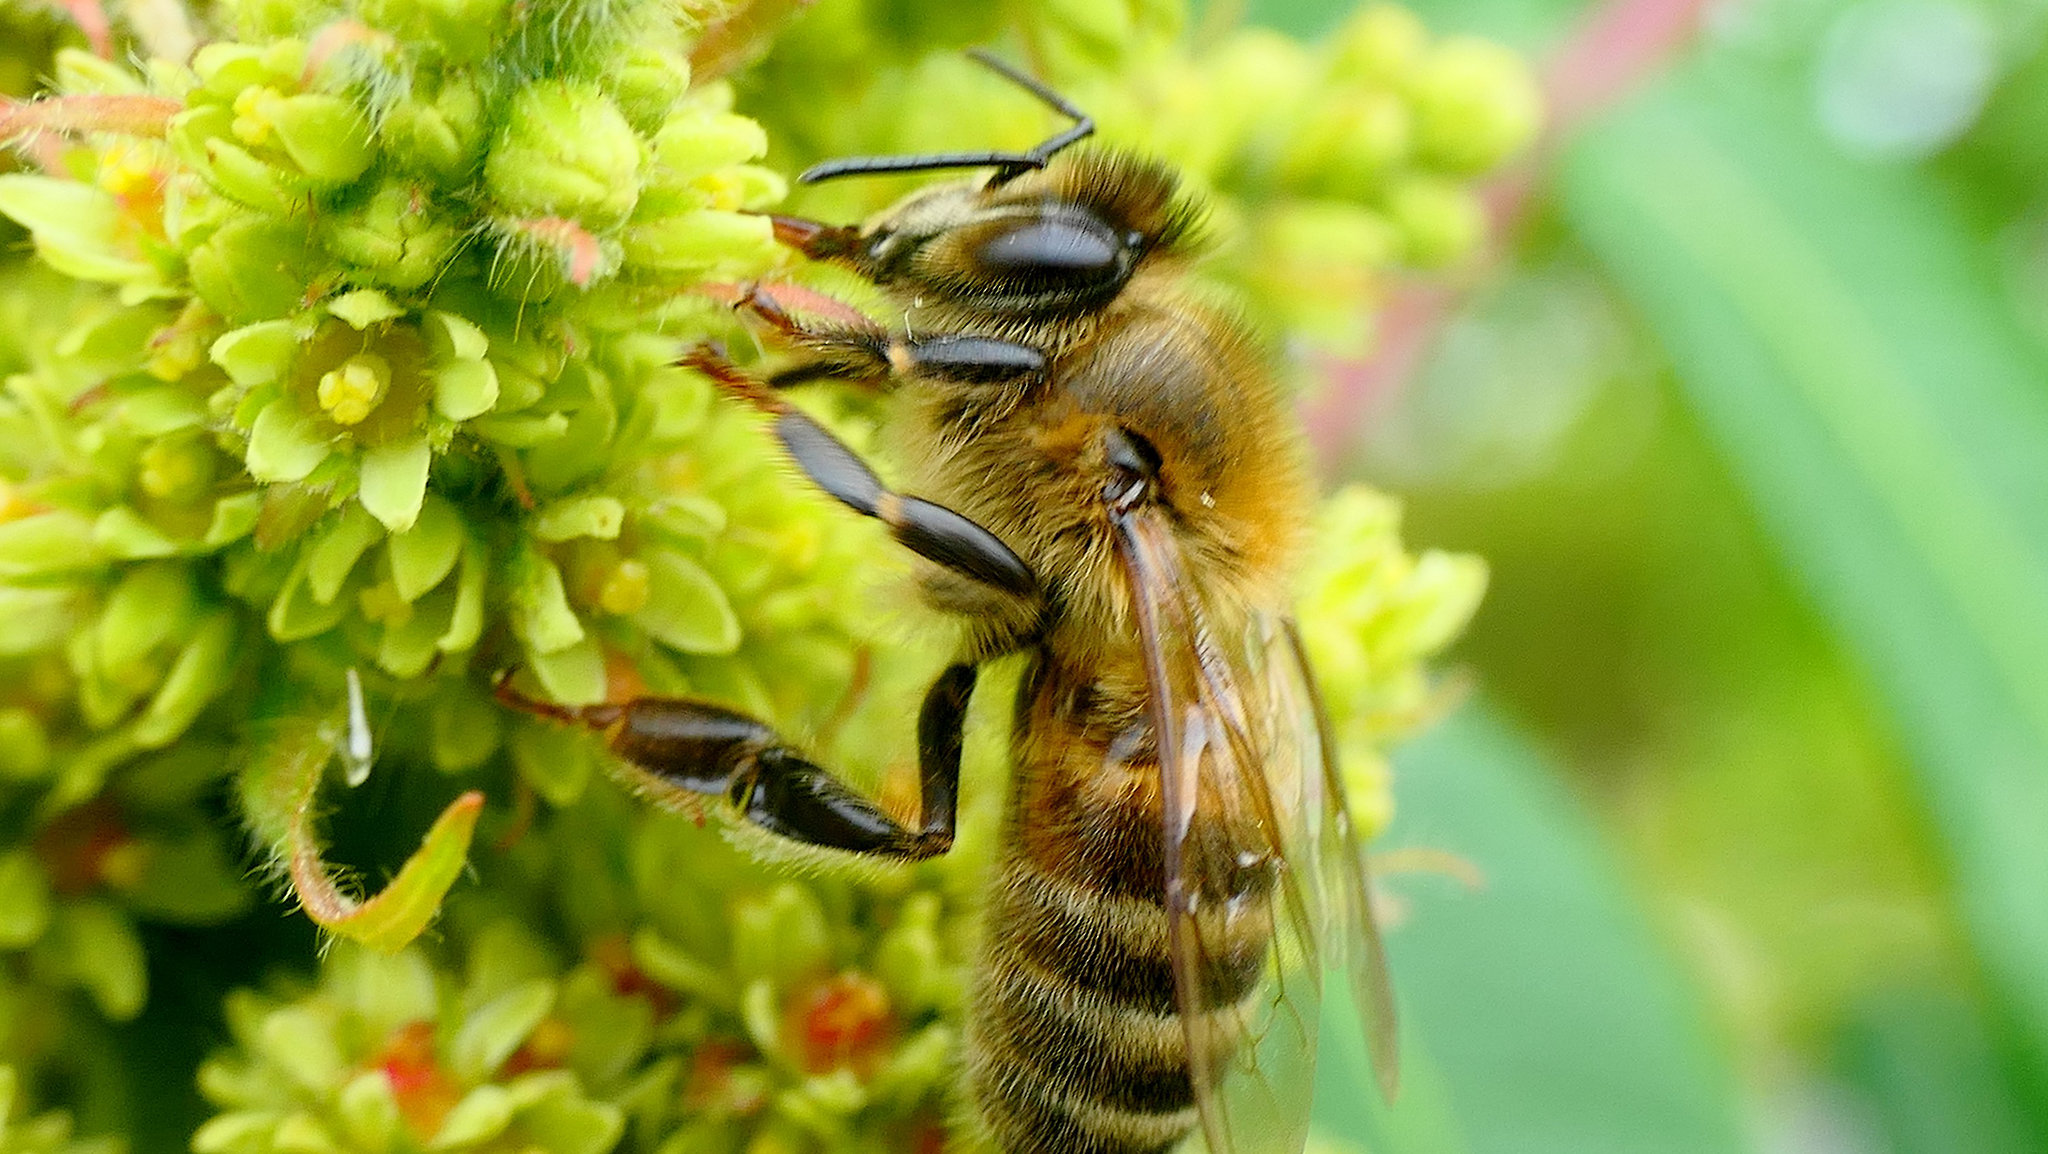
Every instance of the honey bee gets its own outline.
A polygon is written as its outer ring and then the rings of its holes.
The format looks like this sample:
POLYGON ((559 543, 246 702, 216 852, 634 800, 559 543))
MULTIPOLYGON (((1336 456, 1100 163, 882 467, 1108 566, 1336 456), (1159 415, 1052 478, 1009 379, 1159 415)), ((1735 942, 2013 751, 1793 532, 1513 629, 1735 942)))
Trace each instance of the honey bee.
POLYGON ((807 844, 913 861, 946 851, 954 837, 965 715, 982 664, 1025 654, 1011 742, 1012 782, 965 1031, 970 1126, 1004 1154, 1142 1154, 1169 1150, 1198 1132, 1212 1154, 1302 1150, 1324 968, 1348 968, 1383 1088, 1392 1094, 1393 1008, 1365 874, 1321 704, 1287 605, 1312 493, 1294 410, 1245 324, 1189 288, 1195 205, 1166 165, 1125 152, 1075 147, 1094 123, 1055 92, 989 56, 975 57, 1073 122, 1031 151, 852 158, 815 166, 803 182, 885 172, 988 169, 980 178, 931 185, 856 228, 777 215, 775 235, 811 258, 841 263, 879 286, 901 310, 901 324, 801 322, 758 288, 741 301, 796 352, 792 365, 760 378, 705 347, 684 360, 766 415, 789 458, 831 497, 883 524, 918 557, 923 602, 963 623, 961 652, 930 688, 916 721, 922 810, 901 822, 748 716, 700 701, 650 698, 572 710, 501 691, 508 703, 606 731, 611 750, 677 789, 726 798, 743 820, 807 844), (779 391, 809 381, 855 382, 894 391, 894 438, 911 477, 900 493, 779 391))

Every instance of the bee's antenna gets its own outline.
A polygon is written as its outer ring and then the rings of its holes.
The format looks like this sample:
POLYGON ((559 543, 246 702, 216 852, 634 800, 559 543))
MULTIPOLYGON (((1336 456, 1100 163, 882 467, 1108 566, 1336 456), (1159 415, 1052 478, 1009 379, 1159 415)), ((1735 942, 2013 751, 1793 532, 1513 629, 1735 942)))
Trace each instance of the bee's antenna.
POLYGON ((822 162, 799 174, 798 183, 808 184, 848 176, 994 166, 996 170, 991 183, 1000 184, 1024 172, 1044 167, 1054 155, 1095 132, 1094 119, 1037 79, 1018 70, 981 49, 970 50, 966 55, 1033 95, 1048 106, 1075 122, 1025 153, 994 151, 851 157, 822 162))

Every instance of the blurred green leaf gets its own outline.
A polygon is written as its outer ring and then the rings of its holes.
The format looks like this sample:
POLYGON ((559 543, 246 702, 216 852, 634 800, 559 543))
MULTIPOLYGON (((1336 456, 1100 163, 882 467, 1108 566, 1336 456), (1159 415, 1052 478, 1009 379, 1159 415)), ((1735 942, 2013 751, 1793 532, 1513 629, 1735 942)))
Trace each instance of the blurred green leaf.
POLYGON ((1843 1073, 1874 1106, 1891 1154, 1940 1154, 1955 1150, 2018 1152, 2039 1150, 2039 1140, 2029 1135, 2025 1114, 2011 1095, 1997 1042, 1979 1018, 1980 1008, 1953 990, 1922 988, 1871 999, 1857 1008, 1842 1041, 1840 1063, 1843 1073))
MULTIPOLYGON (((1589 815, 1515 732, 1481 707, 1469 708, 1398 757, 1401 813, 1386 845, 1424 847, 1461 856, 1485 873, 1482 891, 1404 879, 1391 887, 1409 906, 1389 942, 1412 1055, 1403 1075, 1410 1083, 1375 1154, 1469 1149, 1474 1154, 1705 1154, 1744 1150, 1727 1063, 1703 1029, 1696 992, 1667 956, 1589 815), (1454 1112, 1463 1143, 1446 1145, 1447 1127, 1425 1132, 1414 1109, 1454 1112)), ((1322 1100, 1331 1133, 1364 1134, 1343 1111, 1368 1097, 1370 1081, 1354 1033, 1333 1025, 1328 1059, 1339 1067, 1322 1100)))
POLYGON ((1589 135, 1571 154, 1564 179, 1565 212, 1662 339, 1688 392, 1784 556, 1888 703, 1942 837, 1974 944, 2040 1054, 2048 1048, 2048 901, 2048 588, 2048 368, 1994 293, 1984 250, 1938 184, 1913 170, 1855 164, 1839 157, 1808 125, 1803 100, 1754 76, 1707 68, 1647 98, 1589 135))

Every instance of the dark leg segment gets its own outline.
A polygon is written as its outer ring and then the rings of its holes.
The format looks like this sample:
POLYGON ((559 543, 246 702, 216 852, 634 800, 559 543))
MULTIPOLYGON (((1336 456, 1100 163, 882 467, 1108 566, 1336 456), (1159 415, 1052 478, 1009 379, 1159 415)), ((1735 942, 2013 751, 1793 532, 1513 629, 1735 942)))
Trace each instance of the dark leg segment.
POLYGON ((501 703, 539 716, 606 731, 611 751, 677 789, 726 798, 746 820, 776 834, 821 847, 918 861, 946 851, 953 844, 965 716, 976 679, 976 666, 962 662, 945 669, 927 693, 918 721, 921 812, 918 829, 908 828, 826 771, 781 742, 773 730, 754 718, 709 703, 669 698, 641 698, 621 704, 573 708, 529 698, 511 688, 509 675, 499 681, 495 695, 501 703))
POLYGON ((930 378, 973 384, 998 385, 1043 379, 1047 364, 1044 352, 1028 344, 991 337, 968 335, 938 335, 917 339, 897 339, 872 326, 807 326, 792 316, 771 296, 756 285, 748 287, 733 307, 750 313, 812 355, 808 360, 773 374, 767 383, 777 388, 823 380, 839 380, 857 383, 882 383, 892 374, 916 374, 930 378))
POLYGON ((870 468, 855 454, 818 423, 774 394, 769 385, 752 379, 711 350, 699 348, 682 361, 775 417, 774 430, 796 464, 822 489, 852 509, 885 522, 897 540, 932 562, 1020 596, 1032 596, 1038 588, 1029 567, 1002 541, 970 519, 941 505, 888 491, 870 468))

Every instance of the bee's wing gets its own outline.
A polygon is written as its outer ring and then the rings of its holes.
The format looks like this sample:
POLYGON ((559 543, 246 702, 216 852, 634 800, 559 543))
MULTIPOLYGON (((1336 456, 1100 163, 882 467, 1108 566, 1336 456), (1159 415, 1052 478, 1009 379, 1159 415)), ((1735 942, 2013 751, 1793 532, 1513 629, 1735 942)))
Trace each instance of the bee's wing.
POLYGON ((1117 514, 1119 546, 1144 655, 1159 750, 1169 931, 1177 1004, 1187 1046, 1200 1128, 1210 1154, 1299 1154, 1306 1140, 1315 1061, 1322 971, 1317 935, 1322 902, 1315 886, 1317 835, 1308 826, 1324 818, 1322 770, 1301 758, 1310 747, 1269 711, 1266 693, 1245 693, 1261 676, 1257 655, 1234 646, 1226 654, 1207 631, 1169 527, 1157 512, 1141 509, 1117 514))
POLYGON ((1309 826, 1318 837, 1315 860, 1322 894, 1329 913, 1324 935, 1326 964, 1345 970, 1382 1095, 1391 1103, 1398 1090, 1398 1037, 1396 1011, 1385 947, 1374 912, 1366 853, 1356 829, 1337 758, 1337 747, 1331 722, 1296 622, 1289 619, 1267 625, 1271 672, 1267 680, 1275 715, 1300 718, 1295 730, 1313 744, 1313 770, 1320 779, 1321 818, 1309 826))

